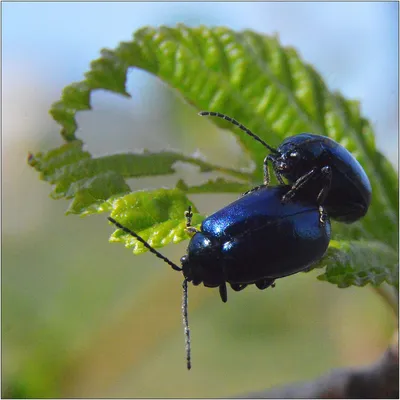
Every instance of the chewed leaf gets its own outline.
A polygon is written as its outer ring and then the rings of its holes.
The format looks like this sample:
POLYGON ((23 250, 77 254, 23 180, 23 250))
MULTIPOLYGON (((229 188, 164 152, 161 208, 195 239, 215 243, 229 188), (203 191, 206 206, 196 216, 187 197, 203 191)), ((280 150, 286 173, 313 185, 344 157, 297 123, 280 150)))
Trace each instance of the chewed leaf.
POLYGON ((54 189, 50 196, 55 199, 64 198, 69 199, 73 199, 67 211, 67 214, 85 214, 86 209, 90 206, 101 204, 112 196, 118 194, 123 194, 129 192, 130 188, 126 183, 122 175, 113 169, 112 162, 104 166, 97 159, 93 159, 88 152, 82 150, 83 143, 77 140, 65 144, 44 154, 40 153, 29 156, 28 163, 40 172, 42 179, 54 185, 54 189))
POLYGON ((325 272, 317 277, 318 279, 330 282, 341 288, 352 286, 364 286, 369 283, 374 286, 378 286, 385 281, 394 286, 398 287, 398 256, 397 252, 381 242, 361 241, 331 241, 327 254, 324 257, 314 268, 326 267, 325 272))
POLYGON ((76 140, 43 154, 29 155, 28 163, 41 173, 41 179, 45 180, 54 185, 51 197, 55 199, 65 198, 73 200, 66 213, 80 214, 83 216, 108 210, 105 202, 117 194, 126 194, 131 190, 124 179, 134 177, 168 175, 174 172, 174 163, 179 162, 189 163, 199 167, 201 172, 207 172, 215 170, 231 174, 240 178, 248 178, 248 174, 215 166, 198 158, 186 156, 175 152, 167 152, 153 153, 146 151, 139 153, 118 154, 96 158, 92 158, 89 153, 82 150, 83 145, 81 141, 76 140))
MULTIPOLYGON (((232 116, 244 124, 271 145, 276 146, 286 137, 303 132, 310 132, 329 136, 352 151, 369 176, 373 189, 372 205, 367 215, 361 222, 365 230, 370 232, 375 240, 384 240, 387 235, 392 241, 398 229, 398 189, 397 175, 392 166, 376 149, 373 131, 368 121, 361 115, 359 102, 344 99, 341 94, 329 91, 321 76, 309 64, 305 63, 293 48, 281 46, 277 37, 258 34, 248 30, 237 32, 224 27, 208 28, 204 26, 192 28, 180 24, 175 27, 143 28, 135 33, 132 41, 122 43, 114 50, 103 50, 99 59, 93 61, 84 81, 65 88, 61 100, 54 105, 51 114, 63 126, 62 133, 67 141, 75 138, 76 124, 76 112, 90 108, 90 92, 96 89, 106 89, 126 96, 126 78, 128 69, 133 66, 150 72, 181 93, 183 97, 198 110, 217 111, 232 116)), ((229 123, 220 119, 209 118, 216 125, 231 130, 258 168, 246 179, 250 184, 262 182, 262 163, 266 149, 229 123)), ((396 248, 398 243, 390 242, 396 248)))
POLYGON ((70 164, 74 164, 82 160, 88 159, 92 158, 89 152, 83 151, 83 142, 79 140, 75 140, 65 144, 46 153, 29 154, 28 160, 28 164, 35 168, 39 172, 41 173, 41 179, 52 183, 56 182, 53 176, 56 172, 58 170, 70 164))
MULTIPOLYGON (((266 152, 264 147, 233 125, 219 118, 209 118, 210 122, 230 130, 256 167, 252 173, 245 173, 235 166, 229 169, 210 164, 197 157, 189 157, 175 152, 119 154, 95 158, 82 149, 83 145, 75 136, 77 130, 76 113, 91 108, 91 94, 94 90, 103 89, 129 97, 126 87, 127 74, 130 67, 142 69, 156 76, 178 92, 197 111, 215 111, 229 115, 244 124, 271 146, 278 146, 284 138, 303 132, 308 132, 329 136, 352 152, 364 168, 372 185, 372 201, 366 217, 349 226, 333 224, 334 238, 326 255, 319 265, 327 266, 326 271, 320 278, 342 287, 370 283, 375 286, 384 281, 397 285, 398 213, 398 176, 392 165, 376 148, 372 126, 361 114, 359 102, 345 99, 340 93, 330 91, 317 71, 303 60, 293 48, 282 46, 277 37, 262 35, 249 30, 239 32, 223 27, 188 27, 181 24, 174 27, 143 28, 137 31, 131 41, 121 43, 113 50, 102 50, 101 57, 92 63, 82 82, 71 84, 64 89, 60 100, 53 104, 50 114, 62 126, 61 135, 68 143, 45 154, 29 155, 28 163, 39 171, 42 178, 53 185, 52 198, 72 198, 68 212, 84 215, 110 211, 115 219, 141 235, 155 247, 186 239, 184 212, 190 203, 185 195, 193 193, 242 193, 263 181, 263 162, 266 152), (174 165, 178 161, 198 166, 201 172, 215 172, 238 179, 231 181, 222 177, 195 186, 180 179, 176 185, 177 189, 130 193, 125 179, 133 177, 166 175, 175 172, 174 165)), ((110 240, 122 241, 136 253, 144 251, 143 247, 122 231, 117 231, 110 240)), ((202 217, 195 211, 193 224, 199 223, 202 217)))
MULTIPOLYGON (((166 189, 160 189, 153 191, 142 191, 131 193, 122 197, 117 198, 110 203, 112 211, 111 216, 122 225, 133 231, 147 241, 154 247, 162 247, 171 242, 176 243, 189 238, 185 231, 186 225, 186 220, 183 216, 189 205, 192 205, 193 214, 192 225, 197 226, 203 218, 181 190, 175 189, 170 190, 166 189)), ((112 235, 110 239, 111 242, 121 242, 125 243, 126 247, 133 247, 133 252, 137 254, 148 251, 143 245, 130 235, 118 228, 112 235)))

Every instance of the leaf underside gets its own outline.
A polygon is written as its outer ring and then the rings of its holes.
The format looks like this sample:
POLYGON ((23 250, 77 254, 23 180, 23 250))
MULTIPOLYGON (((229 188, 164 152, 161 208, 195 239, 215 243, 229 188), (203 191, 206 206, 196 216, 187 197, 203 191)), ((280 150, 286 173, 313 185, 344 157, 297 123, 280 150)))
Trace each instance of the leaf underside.
MULTIPOLYGON (((215 118, 209 120, 221 128, 229 129, 257 168, 251 173, 244 173, 237 168, 228 169, 213 165, 201 159, 173 152, 116 154, 95 158, 87 151, 83 150, 83 143, 75 135, 77 130, 76 113, 91 109, 91 91, 101 89, 127 96, 126 81, 129 68, 142 69, 158 77, 178 92, 197 111, 204 110, 217 111, 233 117, 244 124, 272 146, 276 146, 286 137, 302 132, 309 132, 329 136, 351 151, 364 168, 370 179, 373 190, 372 204, 366 217, 350 226, 334 224, 334 236, 327 254, 317 266, 326 266, 325 272, 319 278, 344 287, 351 285, 362 286, 367 283, 378 285, 384 280, 393 285, 397 282, 398 212, 398 176, 391 164, 376 148, 373 130, 369 122, 361 115, 359 102, 346 100, 340 93, 330 91, 318 73, 301 59, 293 48, 281 46, 277 37, 261 35, 251 31, 236 32, 224 27, 209 28, 202 26, 195 28, 178 25, 174 27, 144 28, 137 31, 130 42, 123 42, 114 50, 105 49, 101 51, 101 57, 93 62, 83 81, 69 85, 63 91, 60 101, 53 104, 50 113, 61 126, 61 134, 66 143, 57 149, 29 156, 28 161, 40 174, 41 178, 53 185, 52 198, 72 199, 67 212, 83 216, 107 211, 121 223, 134 230, 155 247, 160 247, 186 239, 184 212, 191 203, 186 194, 223 192, 242 193, 262 181, 262 162, 265 156, 264 147, 225 121, 215 118), (202 172, 216 172, 225 175, 197 186, 191 186, 182 180, 178 181, 175 188, 132 192, 125 179, 134 177, 167 175, 173 173, 177 161, 195 165, 202 172)), ((123 242, 137 254, 147 250, 133 238, 118 229, 109 240, 123 242)), ((196 210, 192 223, 198 225, 203 217, 196 210)))

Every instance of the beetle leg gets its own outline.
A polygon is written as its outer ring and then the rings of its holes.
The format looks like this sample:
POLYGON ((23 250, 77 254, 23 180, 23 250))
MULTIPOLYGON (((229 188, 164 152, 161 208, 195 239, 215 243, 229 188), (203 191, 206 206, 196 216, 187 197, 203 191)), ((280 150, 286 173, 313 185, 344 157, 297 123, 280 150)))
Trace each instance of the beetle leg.
POLYGON ((193 214, 192 212, 192 208, 189 204, 187 212, 186 210, 184 214, 184 215, 186 219, 186 232, 191 236, 200 231, 191 226, 193 214))
POLYGON ((317 202, 319 205, 323 204, 329 191, 331 186, 332 174, 332 170, 330 166, 326 166, 321 169, 322 180, 323 178, 324 182, 324 186, 319 193, 317 198, 317 202))
POLYGON ((266 186, 264 185, 258 185, 260 186, 256 186, 249 190, 243 193, 241 196, 245 196, 246 195, 254 192, 266 186))
POLYGON ((256 186, 242 194, 242 196, 249 194, 258 190, 261 188, 265 187, 270 185, 270 176, 268 166, 268 162, 270 161, 275 174, 280 184, 284 185, 285 184, 280 173, 279 172, 275 164, 275 159, 273 155, 267 155, 265 158, 263 163, 264 181, 263 185, 260 185, 256 186))
POLYGON ((317 168, 313 168, 313 169, 295 181, 291 188, 282 198, 282 202, 285 203, 292 199, 298 190, 304 186, 318 171, 318 169, 317 168))
POLYGON ((225 304, 227 301, 227 291, 226 284, 224 283, 219 286, 219 291, 221 299, 225 304))
POLYGON ((263 163, 264 180, 264 184, 265 186, 269 186, 270 182, 270 176, 268 166, 268 161, 271 160, 270 155, 267 155, 264 160, 263 163))
POLYGON ((230 283, 231 288, 235 291, 237 291, 237 292, 242 290, 246 288, 247 286, 247 284, 234 284, 230 283))
POLYGON ((266 278, 255 282, 256 287, 261 290, 263 290, 269 287, 270 287, 274 288, 275 286, 274 279, 268 279, 266 278))
POLYGON ((268 170, 266 166, 266 160, 269 161, 271 161, 272 167, 274 171, 276 177, 280 184, 283 185, 285 184, 283 180, 282 176, 278 169, 276 165, 276 160, 274 156, 272 155, 268 155, 264 161, 264 182, 267 178, 268 180, 268 185, 269 183, 269 175, 268 170), (268 175, 268 179, 266 175, 266 173, 268 175))
POLYGON ((319 211, 320 219, 319 217, 320 223, 323 227, 324 226, 326 222, 327 218, 328 220, 328 215, 322 206, 319 206, 319 211))

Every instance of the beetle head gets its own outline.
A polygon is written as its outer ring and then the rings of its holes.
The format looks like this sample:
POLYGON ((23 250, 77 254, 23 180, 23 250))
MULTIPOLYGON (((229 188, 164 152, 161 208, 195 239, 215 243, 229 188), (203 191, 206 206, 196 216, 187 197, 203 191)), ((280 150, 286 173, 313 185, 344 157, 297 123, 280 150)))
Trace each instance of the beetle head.
POLYGON ((191 263, 190 263, 188 255, 183 255, 180 260, 182 268, 182 271, 185 278, 188 282, 192 282, 193 280, 193 273, 191 263))
POLYGON ((301 134, 286 138, 278 148, 278 155, 272 154, 270 157, 274 165, 275 170, 286 178, 292 181, 297 179, 307 173, 313 168, 318 165, 319 160, 323 150, 316 135, 308 134, 301 134))
POLYGON ((274 158, 274 164, 276 168, 280 173, 284 175, 289 173, 300 166, 305 161, 301 154, 297 149, 291 149, 287 151, 274 158))

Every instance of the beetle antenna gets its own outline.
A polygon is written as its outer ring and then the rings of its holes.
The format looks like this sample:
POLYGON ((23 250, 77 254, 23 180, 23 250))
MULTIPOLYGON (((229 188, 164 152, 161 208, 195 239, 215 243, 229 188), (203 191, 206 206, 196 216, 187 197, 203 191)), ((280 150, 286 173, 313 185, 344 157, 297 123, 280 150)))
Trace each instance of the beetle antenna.
POLYGON ((188 321, 188 282, 186 278, 185 278, 182 285, 183 289, 182 306, 182 313, 184 329, 185 337, 186 361, 187 359, 187 369, 190 370, 191 368, 191 348, 190 331, 188 321))
POLYGON ((201 116, 209 116, 218 117, 223 119, 239 127, 239 128, 257 141, 259 142, 272 152, 277 153, 276 149, 270 146, 258 136, 236 120, 235 119, 221 113, 216 112, 202 111, 198 113, 201 116))
POLYGON ((174 270, 178 271, 182 271, 182 268, 181 268, 164 256, 147 243, 146 241, 137 234, 131 230, 117 222, 117 221, 110 217, 108 217, 108 220, 118 227, 135 238, 140 242, 152 253, 172 267, 174 270))

